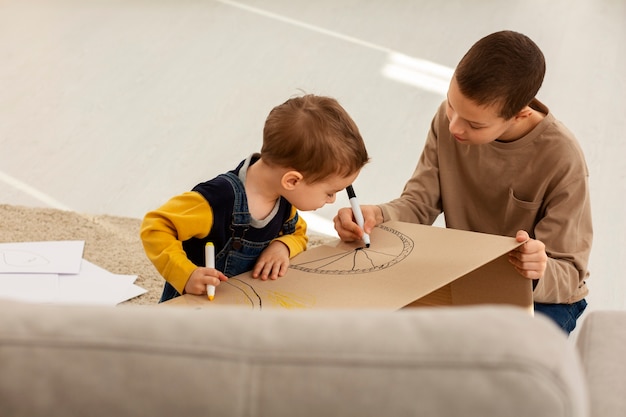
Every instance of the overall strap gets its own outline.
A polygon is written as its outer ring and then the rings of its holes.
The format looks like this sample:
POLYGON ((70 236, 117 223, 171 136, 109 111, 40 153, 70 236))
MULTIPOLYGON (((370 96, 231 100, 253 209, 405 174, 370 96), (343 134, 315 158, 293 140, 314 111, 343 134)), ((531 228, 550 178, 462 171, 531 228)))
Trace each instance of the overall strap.
POLYGON ((250 226, 251 218, 248 207, 244 186, 238 176, 231 172, 219 175, 229 181, 234 191, 234 201, 230 229, 231 230, 232 244, 233 249, 237 250, 241 248, 241 240, 250 226))

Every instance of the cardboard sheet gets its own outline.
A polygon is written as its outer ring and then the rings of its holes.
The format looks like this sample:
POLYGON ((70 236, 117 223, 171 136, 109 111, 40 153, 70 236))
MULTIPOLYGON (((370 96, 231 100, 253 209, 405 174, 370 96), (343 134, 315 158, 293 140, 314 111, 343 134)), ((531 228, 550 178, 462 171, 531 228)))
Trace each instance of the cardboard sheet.
POLYGON ((277 280, 260 281, 247 273, 231 278, 217 287, 214 301, 208 301, 206 297, 185 295, 166 302, 172 305, 199 305, 206 307, 225 305, 238 305, 254 309, 275 308, 375 308, 395 310, 411 305, 430 305, 492 303, 508 303, 527 307, 532 305, 531 281, 519 276, 507 260, 507 253, 520 245, 514 238, 399 222, 387 222, 374 229, 371 234, 371 246, 365 249, 361 243, 347 243, 337 240, 329 244, 307 250, 292 259, 288 273, 277 280))

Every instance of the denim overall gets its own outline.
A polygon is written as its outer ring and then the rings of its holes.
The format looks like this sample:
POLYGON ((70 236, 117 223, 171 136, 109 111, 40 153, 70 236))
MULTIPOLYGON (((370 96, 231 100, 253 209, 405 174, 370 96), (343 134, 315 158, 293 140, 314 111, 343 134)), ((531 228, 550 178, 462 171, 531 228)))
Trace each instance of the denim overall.
MULTIPOLYGON (((256 261, 262 252, 276 236, 261 242, 252 241, 245 239, 246 232, 251 226, 251 216, 249 212, 244 186, 238 176, 232 172, 228 172, 219 176, 227 179, 234 191, 234 201, 230 227, 230 237, 215 257, 215 268, 224 273, 228 278, 253 269, 256 261)), ((170 283, 165 282, 162 296, 159 302, 163 302, 176 297, 181 296, 170 283)), ((283 234, 294 234, 298 218, 297 213, 292 219, 285 222, 282 227, 283 234)))

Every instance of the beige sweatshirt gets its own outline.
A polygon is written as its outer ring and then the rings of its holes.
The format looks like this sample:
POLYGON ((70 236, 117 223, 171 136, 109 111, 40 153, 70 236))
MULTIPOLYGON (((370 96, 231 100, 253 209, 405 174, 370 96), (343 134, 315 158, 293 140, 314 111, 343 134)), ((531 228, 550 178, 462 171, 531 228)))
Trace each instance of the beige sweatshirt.
POLYGON ((588 276, 587 265, 592 243, 592 224, 588 184, 588 171, 582 150, 571 132, 552 115, 542 103, 534 100, 532 107, 547 115, 528 135, 512 142, 494 142, 483 145, 465 145, 457 142, 449 132, 444 100, 433 120, 424 149, 413 175, 406 184, 399 199, 380 205, 385 221, 394 220, 426 224, 432 224, 440 213, 444 212, 446 227, 514 237, 518 230, 526 230, 530 236, 544 242, 549 259, 545 274, 538 282, 534 291, 534 301, 544 303, 572 303, 582 299, 589 293, 585 281, 588 276))

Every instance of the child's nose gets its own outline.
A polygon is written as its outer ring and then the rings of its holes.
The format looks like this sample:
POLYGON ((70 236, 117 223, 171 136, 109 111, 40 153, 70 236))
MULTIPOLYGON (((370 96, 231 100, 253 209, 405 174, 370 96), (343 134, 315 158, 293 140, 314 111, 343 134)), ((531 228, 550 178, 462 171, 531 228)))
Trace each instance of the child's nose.
POLYGON ((450 133, 454 135, 459 135, 464 132, 463 131, 460 121, 455 117, 454 117, 450 119, 449 126, 450 133))

